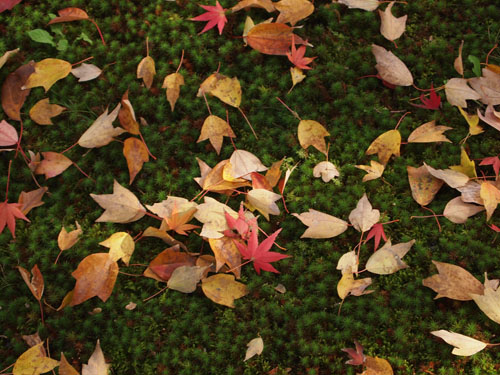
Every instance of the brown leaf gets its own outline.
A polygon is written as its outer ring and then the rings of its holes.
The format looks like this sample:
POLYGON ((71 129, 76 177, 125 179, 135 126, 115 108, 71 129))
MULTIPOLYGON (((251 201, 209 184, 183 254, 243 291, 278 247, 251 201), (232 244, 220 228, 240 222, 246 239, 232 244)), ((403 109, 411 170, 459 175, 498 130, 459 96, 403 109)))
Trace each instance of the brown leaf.
POLYGON ((149 156, 146 145, 139 139, 134 137, 129 137, 131 138, 126 139, 124 143, 123 153, 126 159, 130 177, 129 184, 133 184, 132 183, 136 176, 141 170, 144 163, 149 161, 149 156))
POLYGON ((82 375, 109 375, 109 369, 110 365, 106 363, 104 355, 100 346, 100 342, 98 338, 95 349, 88 361, 88 364, 82 364, 82 375))
POLYGON ((312 120, 300 120, 298 127, 298 136, 299 142, 302 148, 306 149, 310 146, 314 147, 319 151, 326 155, 327 155, 326 144, 324 137, 329 136, 330 134, 323 125, 316 121, 312 120))
POLYGON ((131 134, 136 135, 140 135, 139 125, 136 119, 135 113, 131 103, 128 97, 128 89, 122 97, 121 104, 121 108, 118 114, 118 117, 121 125, 125 130, 131 134))
POLYGON ((377 154, 381 164, 385 166, 391 157, 391 155, 400 156, 401 135, 399 131, 395 129, 393 129, 382 134, 373 141, 365 153, 368 155, 377 154))
POLYGON ((461 197, 456 197, 448 202, 444 209, 443 216, 454 223, 458 224, 462 224, 466 222, 469 217, 474 215, 484 210, 484 207, 479 206, 463 202, 461 197))
POLYGON ((44 204, 42 200, 43 195, 48 191, 48 187, 40 187, 40 188, 27 192, 22 191, 19 196, 18 203, 22 204, 21 205, 20 209, 23 214, 26 215, 34 208, 38 207, 44 204))
POLYGON ((87 148, 95 148, 102 147, 113 141, 115 137, 125 132, 126 130, 119 127, 114 128, 112 124, 115 120, 121 108, 121 104, 118 104, 112 112, 108 114, 108 108, 106 108, 105 112, 100 115, 78 140, 78 144, 82 147, 87 148))
POLYGON ((166 95, 167 99, 170 104, 172 112, 174 111, 175 105, 178 99, 180 94, 180 90, 181 86, 185 84, 183 76, 179 73, 173 73, 167 76, 166 76, 163 83, 162 88, 166 88, 166 95))
POLYGON ((35 65, 34 61, 30 61, 30 62, 20 67, 6 77, 2 87, 1 97, 2 103, 2 108, 9 118, 17 121, 21 121, 20 115, 20 111, 24 103, 26 98, 29 94, 31 90, 23 90, 21 89, 29 78, 35 71, 35 65))
POLYGON ((175 269, 181 266, 194 266, 197 259, 184 252, 180 252, 178 244, 161 252, 151 261, 148 267, 143 274, 146 277, 152 278, 158 281, 167 282, 175 269))
POLYGON ((349 215, 349 221, 353 224, 354 228, 360 232, 367 232, 372 226, 378 222, 380 218, 380 214, 379 210, 373 209, 371 204, 368 199, 365 192, 362 198, 358 202, 356 207, 349 215))
POLYGON ((225 121, 219 117, 214 115, 209 115, 205 120, 197 143, 209 139, 217 154, 219 154, 222 146, 224 136, 234 138, 236 136, 233 131, 228 122, 225 121))
POLYGON ((63 154, 54 152, 42 152, 43 160, 38 164, 34 174, 45 174, 46 179, 52 178, 64 172, 67 168, 73 164, 73 162, 63 154))
POLYGON ((500 104, 500 74, 487 68, 482 68, 482 77, 476 77, 468 79, 468 82, 475 92, 479 94, 481 102, 487 105, 496 105, 500 104))
POLYGON ((376 357, 366 356, 365 362, 366 370, 360 375, 393 375, 394 373, 390 363, 386 360, 382 358, 376 357))
POLYGON ((101 195, 91 194, 90 195, 99 205, 105 209, 105 211, 95 222, 105 222, 126 223, 138 220, 144 216, 146 211, 134 194, 122 186, 114 179, 113 194, 105 194, 101 195))
POLYGON ((75 223, 77 229, 74 230, 70 232, 67 232, 63 225, 60 232, 58 236, 58 245, 61 251, 64 251, 70 248, 76 244, 79 240, 80 235, 83 233, 81 227, 77 221, 75 223))
POLYGON ((35 298, 39 301, 41 300, 44 290, 44 280, 42 275, 37 265, 32 268, 31 273, 22 267, 20 266, 17 267, 23 279, 35 298), (31 274, 32 275, 31 282, 30 279, 31 274))
POLYGON ((422 206, 426 206, 433 200, 435 196, 442 186, 444 182, 430 174, 425 165, 418 168, 415 168, 411 166, 407 166, 408 177, 413 198, 416 202, 422 206))
POLYGON ((372 160, 371 159, 369 167, 368 165, 355 165, 356 168, 361 169, 367 172, 367 174, 363 177, 362 182, 364 182, 380 178, 385 170, 385 165, 381 164, 374 160, 372 160))
POLYGON ((379 15, 381 19, 381 23, 380 30, 381 34, 388 40, 393 41, 399 38, 404 32, 406 27, 407 15, 397 18, 392 13, 392 8, 396 1, 391 1, 388 5, 384 11, 379 10, 379 15))
POLYGON ((241 254, 233 241, 233 239, 225 236, 224 237, 216 239, 209 238, 209 243, 211 248, 214 253, 216 262, 215 272, 218 272, 226 263, 230 270, 231 269, 234 274, 236 278, 240 279, 241 267, 240 269, 241 261, 241 254))
POLYGON ((461 267, 452 264, 435 261, 433 261, 439 273, 423 280, 421 284, 432 289, 439 294, 434 299, 445 297, 456 300, 465 301, 472 300, 471 294, 476 294, 483 295, 484 291, 484 286, 470 273, 461 267))
POLYGON ((35 333, 31 335, 22 335, 22 338, 30 348, 41 343, 42 341, 37 331, 36 333, 35 333))
POLYGON ((274 11, 275 9, 273 2, 270 0, 240 0, 236 5, 231 8, 232 12, 234 13, 242 9, 249 8, 255 8, 253 7, 265 9, 269 13, 274 11))
POLYGON ((59 366, 59 375, 79 375, 78 371, 75 370, 73 366, 69 363, 63 353, 61 351, 61 358, 59 366))
POLYGON ((248 294, 248 288, 243 284, 236 281, 233 275, 225 274, 217 274, 204 279, 202 280, 202 290, 207 297, 216 303, 233 308, 235 307, 234 300, 242 297, 248 294))
POLYGON ((500 131, 500 113, 496 111, 493 105, 488 105, 483 116, 478 107, 477 112, 477 114, 480 119, 497 130, 500 131))
POLYGON ((274 3, 275 7, 280 13, 275 23, 289 23, 293 26, 299 21, 311 15, 314 11, 314 5, 310 1, 306 0, 282 0, 274 3))
POLYGON ((80 263, 75 271, 71 275, 77 280, 75 285, 73 297, 69 306, 74 306, 80 304, 89 299, 95 296, 100 298, 104 303, 109 298, 113 290, 118 274, 118 265, 108 253, 94 253, 84 258, 80 263))
POLYGON ((413 83, 413 78, 411 73, 403 62, 391 52, 380 46, 372 44, 372 52, 374 55, 377 63, 375 67, 383 80, 391 84, 398 86, 411 86, 413 83))
MULTIPOLYGON (((249 31, 246 38, 249 45, 261 53, 273 55, 285 55, 290 52, 292 41, 293 28, 283 23, 263 23, 255 26, 249 31)), ((308 44, 303 39, 295 35, 294 38, 296 44, 308 44)))
POLYGON ((281 167, 284 161, 284 159, 281 160, 273 163, 269 169, 267 171, 265 176, 270 185, 270 186, 274 188, 278 183, 280 179, 281 175, 281 167))
POLYGON ((21 49, 17 48, 16 49, 5 52, 1 57, 0 55, 0 70, 8 60, 11 57, 17 53, 21 49))
POLYGON ((56 17, 51 20, 48 24, 52 24, 64 22, 68 22, 80 20, 84 20, 89 19, 89 17, 87 13, 83 10, 79 8, 73 7, 67 7, 69 8, 65 8, 58 11, 59 17, 56 17))
POLYGON ((23 90, 41 86, 44 87, 46 93, 50 89, 55 82, 66 77, 71 72, 72 66, 69 62, 59 59, 47 58, 34 64, 35 72, 30 75, 25 84, 21 87, 23 90))
POLYGON ((459 74, 463 76, 464 75, 463 66, 462 55, 462 51, 464 43, 464 40, 462 40, 460 45, 459 48, 458 56, 454 61, 454 67, 455 69, 459 74))
POLYGON ((163 220, 160 228, 150 227, 147 228, 142 235, 144 237, 153 237, 162 239, 163 241, 172 246, 179 245, 182 249, 187 250, 187 247, 181 242, 177 240, 167 233, 168 227, 165 220, 163 220))
POLYGON ((142 59, 137 68, 137 78, 140 79, 142 78, 146 88, 150 89, 152 85, 155 74, 156 76, 155 64, 154 60, 151 56, 147 56, 142 59))
POLYGON ((418 143, 441 142, 451 142, 443 133, 448 130, 453 129, 453 128, 441 125, 435 126, 435 119, 422 125, 417 128, 409 135, 408 140, 409 143, 418 143))
POLYGON ((53 125, 51 118, 57 116, 65 110, 66 108, 58 105, 49 103, 49 98, 45 98, 37 102, 30 110, 29 115, 32 120, 36 123, 40 125, 53 125))

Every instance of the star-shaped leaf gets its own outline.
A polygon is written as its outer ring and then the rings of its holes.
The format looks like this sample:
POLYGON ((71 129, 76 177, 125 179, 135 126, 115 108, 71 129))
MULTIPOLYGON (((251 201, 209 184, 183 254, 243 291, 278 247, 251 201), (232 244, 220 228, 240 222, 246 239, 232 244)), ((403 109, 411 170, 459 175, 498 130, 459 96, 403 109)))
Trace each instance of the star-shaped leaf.
POLYGON ((292 36, 291 52, 288 52, 287 55, 288 59, 298 68, 306 70, 312 69, 308 65, 317 57, 304 57, 306 50, 306 46, 303 45, 296 49, 295 44, 295 38, 293 34, 292 36))
POLYGON ((199 34, 203 33, 207 31, 216 26, 218 27, 219 33, 221 35, 225 25, 227 23, 227 19, 225 15, 225 11, 228 10, 223 8, 222 7, 217 0, 216 5, 214 6, 199 5, 208 12, 206 12, 190 20, 195 21, 208 21, 203 30, 199 34))
POLYGON ((498 180, 498 178, 500 170, 500 158, 497 156, 492 156, 494 157, 489 157, 483 158, 480 164, 479 165, 481 166, 486 165, 490 165, 493 167, 496 176, 498 180))
POLYGON ((425 94, 420 94, 420 99, 423 104, 415 104, 411 103, 413 106, 421 108, 433 110, 437 110, 440 108, 441 104, 441 99, 440 95, 437 94, 433 86, 433 84, 431 84, 430 93, 430 95, 428 99, 425 94))
POLYGON ((5 201, 0 204, 0 233, 2 233, 6 225, 7 225, 9 229, 12 234, 13 238, 15 238, 15 222, 16 218, 24 220, 30 222, 23 213, 22 213, 20 209, 22 205, 19 203, 9 203, 5 201))
POLYGON ((387 242, 387 238, 383 228, 383 224, 381 223, 377 223, 373 225, 371 229, 368 233, 366 240, 365 239, 366 242, 372 238, 374 238, 374 251, 376 251, 377 250, 380 243, 381 238, 383 238, 385 242, 386 240, 387 242))

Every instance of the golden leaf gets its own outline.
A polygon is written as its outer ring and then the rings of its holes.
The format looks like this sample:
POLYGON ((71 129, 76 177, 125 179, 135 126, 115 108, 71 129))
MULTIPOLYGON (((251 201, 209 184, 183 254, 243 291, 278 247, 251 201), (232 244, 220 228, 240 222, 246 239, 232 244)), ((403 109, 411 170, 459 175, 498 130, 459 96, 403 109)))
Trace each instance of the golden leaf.
POLYGON ((37 102, 30 110, 29 115, 32 120, 36 123, 40 125, 53 125, 51 118, 57 116, 67 108, 54 104, 49 104, 49 98, 45 98, 37 102))
POLYGON ((407 166, 407 172, 413 199, 422 206, 426 206, 433 200, 435 196, 442 186, 444 182, 430 174, 425 165, 418 168, 415 168, 411 166, 407 166))
POLYGON ((400 156, 401 135, 399 131, 395 129, 393 129, 382 134, 373 141, 365 153, 368 155, 377 154, 381 164, 386 165, 389 160, 391 155, 400 156))
POLYGON ((409 143, 419 143, 442 142, 451 142, 443 133, 448 130, 453 129, 453 128, 441 125, 435 126, 435 119, 422 125, 417 128, 409 135, 408 140, 409 143))
POLYGON ((66 61, 58 59, 48 58, 34 64, 35 72, 31 74, 22 88, 23 90, 40 86, 44 87, 46 93, 50 89, 55 82, 66 77, 72 71, 72 65, 66 61))
POLYGON ((205 120, 202 127, 200 136, 196 143, 209 139, 217 154, 219 154, 222 146, 224 136, 228 137, 235 138, 236 136, 232 130, 228 122, 225 121, 219 117, 214 115, 209 115, 205 120))
POLYGON ((142 78, 146 88, 150 89, 155 75, 156 74, 155 65, 154 59, 150 56, 145 56, 140 62, 137 68, 137 78, 140 79, 142 78))
POLYGON ((299 142, 302 148, 306 149, 310 146, 314 147, 319 151, 327 156, 326 143, 323 137, 329 136, 330 134, 325 128, 325 127, 318 122, 313 120, 301 120, 298 126, 298 136, 299 142))
POLYGON ((167 76, 166 76, 163 83, 162 88, 166 88, 166 97, 171 107, 172 112, 174 111, 175 105, 179 97, 180 93, 180 87, 185 84, 184 77, 179 73, 173 73, 167 76))
POLYGON ((233 308, 235 307, 234 300, 242 297, 248 294, 248 288, 243 284, 236 281, 233 275, 225 274, 217 274, 204 279, 202 280, 202 289, 205 295, 214 302, 223 305, 233 308))
POLYGON ((117 261, 120 259, 128 266, 131 257, 134 251, 135 247, 135 243, 132 237, 128 233, 124 232, 117 232, 113 234, 108 238, 98 244, 109 248, 109 254, 112 261, 117 261))

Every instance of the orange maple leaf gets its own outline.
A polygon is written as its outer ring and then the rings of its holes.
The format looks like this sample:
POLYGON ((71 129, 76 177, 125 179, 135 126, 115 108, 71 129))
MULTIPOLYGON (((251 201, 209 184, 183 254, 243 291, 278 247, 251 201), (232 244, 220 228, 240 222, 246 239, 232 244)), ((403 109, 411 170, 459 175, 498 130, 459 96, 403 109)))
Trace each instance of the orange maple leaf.
POLYGON ((22 213, 20 209, 22 205, 18 203, 8 203, 6 199, 4 202, 0 203, 0 233, 2 233, 6 225, 7 225, 12 234, 13 238, 15 238, 15 222, 16 218, 25 220, 29 222, 29 219, 22 213))
POLYGON ((292 34, 292 38, 291 53, 287 52, 287 56, 290 61, 298 68, 306 70, 313 69, 308 65, 318 56, 312 57, 304 57, 306 50, 306 46, 303 45, 296 49, 295 44, 295 38, 292 34))

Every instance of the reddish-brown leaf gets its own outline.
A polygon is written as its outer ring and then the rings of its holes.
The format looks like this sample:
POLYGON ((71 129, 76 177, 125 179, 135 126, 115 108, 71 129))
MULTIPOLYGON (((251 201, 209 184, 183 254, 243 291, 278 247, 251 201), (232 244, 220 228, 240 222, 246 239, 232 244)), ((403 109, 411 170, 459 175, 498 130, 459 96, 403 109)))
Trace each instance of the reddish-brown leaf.
POLYGON ((139 139, 134 137, 129 137, 131 138, 126 139, 124 143, 123 153, 126 159, 130 177, 129 184, 133 184, 132 183, 136 176, 141 170, 144 163, 149 161, 149 156, 146 145, 139 139))
MULTIPOLYGON (((283 23, 271 23, 267 24, 259 24, 250 29, 246 38, 249 45, 261 53, 273 55, 286 55, 290 50, 292 43, 293 28, 283 23)), ((308 45, 306 41, 295 35, 295 43, 308 45)))
POLYGON ((196 259, 188 254, 179 251, 179 246, 177 245, 163 251, 154 258, 150 263, 148 267, 144 272, 144 276, 165 282, 169 279, 173 271, 180 266, 191 266, 195 265, 196 259))
POLYGON ((67 7, 69 8, 62 9, 58 11, 59 17, 57 17, 51 20, 48 24, 52 24, 64 22, 67 22, 90 19, 87 13, 83 10, 79 8, 71 7, 67 7))
POLYGON ((45 174, 47 180, 48 179, 54 177, 64 172, 73 162, 63 154, 54 152, 42 152, 44 159, 37 166, 35 173, 38 174, 45 174))
POLYGON ((35 65, 34 61, 30 61, 30 62, 20 67, 15 71, 9 74, 4 81, 1 94, 2 108, 9 118, 17 121, 21 121, 20 115, 20 111, 24 103, 26 98, 30 94, 30 89, 22 90, 21 88, 26 82, 30 75, 35 72, 35 65))
POLYGON ((36 207, 38 207, 44 204, 42 200, 43 195, 48 191, 48 187, 41 187, 37 189, 27 192, 22 191, 19 196, 18 202, 21 206, 20 209, 23 214, 27 215, 30 210, 36 207))
POLYGON ((17 267, 23 279, 35 298, 40 301, 42 297, 44 289, 44 280, 42 275, 37 265, 32 268, 31 273, 24 268, 20 266, 17 267), (30 278, 31 274, 32 276, 31 281, 30 278))

